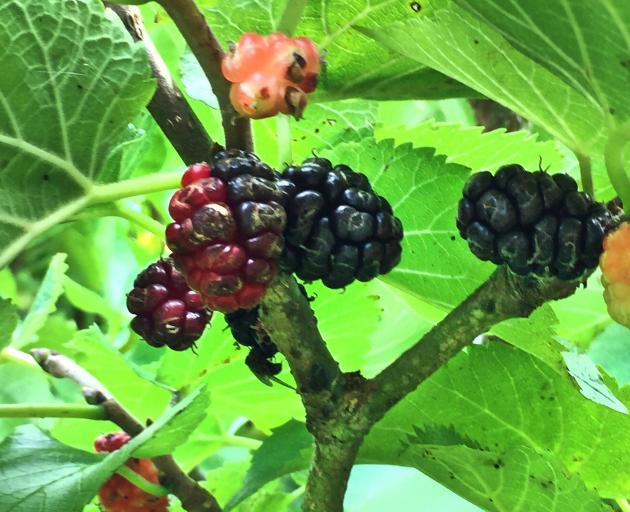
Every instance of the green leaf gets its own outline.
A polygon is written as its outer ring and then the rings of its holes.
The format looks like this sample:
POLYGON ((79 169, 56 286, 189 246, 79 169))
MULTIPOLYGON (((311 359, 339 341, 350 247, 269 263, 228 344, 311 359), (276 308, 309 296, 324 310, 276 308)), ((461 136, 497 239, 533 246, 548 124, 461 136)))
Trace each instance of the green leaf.
POLYGON ((34 300, 25 318, 13 334, 13 346, 19 348, 31 342, 35 341, 37 334, 46 321, 50 314, 56 310, 56 304, 59 297, 63 292, 63 281, 68 267, 65 262, 66 254, 56 254, 51 260, 47 271, 38 290, 34 300))
MULTIPOLYGON (((8 404, 31 403, 54 403, 59 400, 52 395, 48 379, 44 373, 38 368, 29 367, 14 363, 2 363, 0 367, 0 381, 2 385, 0 389, 0 403, 8 404)), ((27 422, 27 419, 11 418, 2 418, 0 422, 0 441, 10 434, 16 426, 27 422)), ((50 425, 50 420, 36 420, 39 424, 50 425)))
POLYGON ((15 278, 9 268, 0 269, 0 297, 11 300, 16 303, 18 302, 18 298, 17 285, 15 278))
POLYGON ((603 512, 610 509, 604 505, 596 493, 588 489, 578 477, 569 475, 563 467, 549 454, 540 454, 528 447, 518 446, 503 451, 474 449, 464 445, 435 445, 409 440, 405 442, 389 432, 388 436, 373 436, 368 439, 359 456, 360 462, 403 464, 416 468, 483 509, 492 512, 537 512, 560 511, 603 512))
POLYGON ((602 332, 595 338, 589 348, 588 353, 594 362, 601 366, 621 384, 624 385, 630 384, 630 331, 628 328, 613 322, 602 332))
POLYGON ((285 424, 273 430, 273 434, 263 442, 260 448, 256 451, 252 460, 252 464, 246 476, 242 487, 230 500, 225 508, 228 512, 267 483, 286 474, 306 468, 310 463, 313 447, 313 439, 306 429, 304 424, 295 420, 291 420, 285 424))
POLYGON ((581 393, 590 400, 624 414, 628 414, 628 409, 624 403, 615 396, 613 392, 604 380, 593 360, 586 354, 579 353, 575 350, 563 352, 563 356, 566 362, 568 370, 578 385, 581 393))
POLYGON ((556 339, 556 334, 555 330, 558 322, 553 310, 549 304, 545 304, 534 311, 529 317, 508 320, 496 325, 491 329, 491 333, 495 334, 511 344, 533 355, 561 374, 565 374, 566 368, 562 355, 564 348, 556 339))
POLYGON ((138 451, 136 453, 137 456, 150 458, 161 455, 170 454, 179 446, 184 444, 192 433, 204 419, 208 413, 209 403, 209 397, 207 388, 204 384, 195 389, 175 406, 178 410, 174 418, 138 451))
POLYGON ((65 276, 63 284, 66 297, 73 306, 79 310, 100 315, 108 321, 109 327, 116 330, 122 325, 124 316, 105 299, 95 292, 71 279, 67 276, 65 276))
POLYGON ((507 2, 500 0, 456 0, 457 3, 491 26, 520 51, 561 79, 570 87, 582 95, 591 103, 599 106, 601 110, 610 115, 613 122, 620 123, 630 117, 630 104, 627 93, 630 80, 630 11, 623 2, 612 0, 597 0, 590 2, 579 0, 567 0, 551 3, 544 0, 514 0, 507 2))
POLYGON ((437 153, 447 156, 447 162, 452 162, 467 166, 473 171, 488 170, 493 172, 503 165, 516 162, 531 170, 537 170, 540 164, 544 168, 548 167, 551 173, 564 171, 564 160, 554 141, 540 141, 536 135, 526 131, 506 132, 503 128, 483 133, 483 127, 479 126, 464 127, 457 124, 428 120, 418 125, 402 126, 393 124, 377 125, 374 137, 378 140, 393 138, 396 145, 410 142, 415 147, 434 147, 437 153))
POLYGON ((461 353, 389 412, 370 434, 383 439, 389 436, 394 443, 394 431, 400 439, 428 426, 452 426, 483 447, 499 452, 522 446, 539 453, 551 455, 573 475, 579 475, 589 488, 596 487, 602 497, 624 496, 630 494, 630 482, 625 471, 610 472, 611 462, 623 469, 630 461, 630 418, 582 397, 569 377, 539 363, 531 356, 510 346, 492 342, 488 346, 471 346, 466 353, 461 353))
POLYGON ((558 335, 569 340, 585 350, 593 340, 595 336, 599 334, 612 322, 603 297, 603 288, 601 284, 601 274, 598 268, 589 278, 585 287, 581 288, 575 293, 565 299, 550 303, 558 319, 556 330, 558 335))
MULTIPOLYGON (((371 99, 406 99, 421 98, 432 99, 464 96, 474 94, 470 89, 434 70, 419 64, 412 59, 390 52, 356 30, 357 26, 370 27, 377 30, 384 25, 409 18, 422 16, 431 11, 431 2, 426 3, 422 13, 416 13, 407 2, 398 2, 391 0, 330 0, 326 2, 308 2, 295 34, 308 36, 314 40, 326 57, 328 64, 321 73, 317 90, 312 96, 317 102, 359 97, 371 99)), ((242 33, 250 31, 268 33, 273 31, 285 5, 283 1, 259 2, 252 0, 224 0, 213 2, 205 0, 202 4, 210 4, 205 10, 206 17, 224 44, 229 40, 238 40, 242 33)))
POLYGON ((258 121, 253 125, 257 150, 261 159, 270 165, 282 168, 287 162, 280 161, 281 156, 278 151, 283 144, 290 143, 293 155, 293 162, 299 163, 324 149, 333 150, 339 143, 358 141, 370 135, 376 118, 377 104, 367 100, 348 100, 309 104, 304 114, 304 118, 300 120, 288 119, 291 129, 291 141, 278 140, 277 123, 277 117, 258 121))
POLYGON ((545 129, 570 147, 588 155, 592 150, 601 151, 605 142, 607 126, 605 115, 600 106, 576 90, 568 87, 565 81, 513 47, 511 43, 485 23, 452 6, 423 17, 415 18, 377 29, 363 28, 364 32, 398 53, 446 74, 504 105, 545 129))
POLYGON ((68 447, 46 436, 33 426, 23 426, 0 446, 0 501, 4 510, 15 512, 80 512, 96 493, 99 487, 107 478, 107 474, 96 475, 92 468, 96 468, 101 457, 68 447))
POLYGON ((100 487, 128 458, 139 453, 144 445, 149 444, 149 451, 154 451, 157 447, 164 448, 166 437, 156 438, 162 430, 172 433, 176 431, 181 423, 179 416, 187 417, 186 410, 200 394, 192 392, 188 397, 164 412, 159 419, 137 436, 133 438, 120 449, 103 457, 80 451, 61 444, 57 441, 47 437, 34 427, 30 426, 21 427, 15 435, 5 441, 0 447, 0 501, 5 509, 14 512, 80 512, 96 493, 100 487), (157 440, 151 449, 152 440, 158 438, 157 440))
POLYGON ((0 81, 0 159, 3 163, 3 181, 0 190, 0 266, 4 266, 34 237, 71 216, 87 204, 96 190, 94 184, 117 179, 113 173, 102 174, 104 163, 128 124, 147 103, 154 89, 144 48, 132 42, 121 22, 110 11, 106 14, 101 4, 90 0, 75 0, 71 3, 33 0, 26 5, 19 0, 7 0, 0 7, 0 66, 3 70, 0 81))
POLYGON ((209 84, 207 78, 200 65, 191 51, 187 48, 181 58, 179 64, 181 79, 185 87, 186 93, 193 99, 201 101, 213 109, 219 109, 218 101, 209 84))
POLYGON ((11 341, 11 337, 18 323, 19 319, 17 309, 9 299, 0 299, 0 350, 8 345, 11 341))

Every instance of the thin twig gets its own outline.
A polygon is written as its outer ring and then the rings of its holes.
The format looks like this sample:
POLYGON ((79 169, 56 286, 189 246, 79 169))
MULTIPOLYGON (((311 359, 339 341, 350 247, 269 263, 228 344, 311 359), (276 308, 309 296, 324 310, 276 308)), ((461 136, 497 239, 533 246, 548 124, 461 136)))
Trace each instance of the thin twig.
POLYGON ((208 25, 203 14, 193 0, 158 0, 159 4, 166 10, 177 26, 200 65, 206 76, 218 101, 221 111, 226 143, 227 148, 237 148, 252 151, 251 125, 248 118, 239 115, 234 109, 229 98, 230 84, 224 77, 221 70, 221 63, 224 53, 221 46, 208 25))
MULTIPOLYGON (((55 377, 71 379, 80 386, 88 404, 101 406, 105 411, 107 419, 115 424, 132 436, 140 434, 144 429, 143 425, 115 399, 102 383, 74 361, 67 357, 47 349, 34 349, 30 352, 43 370, 55 377)), ((161 484, 181 500, 183 508, 189 512, 221 512, 221 508, 214 496, 199 485, 182 470, 170 455, 156 457, 152 459, 158 470, 161 484)))
POLYGON ((210 160, 213 154, 222 147, 212 141, 198 118, 173 80, 165 63, 155 47, 144 27, 140 11, 137 7, 119 5, 106 2, 104 3, 117 14, 134 40, 144 43, 153 72, 153 76, 157 79, 157 89, 147 108, 184 162, 188 164, 210 160))

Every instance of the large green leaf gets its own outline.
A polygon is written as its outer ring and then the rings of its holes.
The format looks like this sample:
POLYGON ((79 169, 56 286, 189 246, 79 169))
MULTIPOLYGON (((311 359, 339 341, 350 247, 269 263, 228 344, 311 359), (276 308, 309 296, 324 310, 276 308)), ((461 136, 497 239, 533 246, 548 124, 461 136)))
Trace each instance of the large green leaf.
POLYGON ((630 417, 583 398, 569 377, 555 372, 524 352, 503 344, 492 343, 487 346, 473 346, 466 352, 459 355, 395 407, 374 429, 371 435, 376 443, 412 435, 419 429, 440 425, 445 427, 452 426, 483 447, 499 453, 522 445, 540 454, 550 454, 572 474, 579 475, 589 488, 596 487, 600 496, 611 497, 630 495, 630 478, 625 470, 610 472, 611 464, 622 469, 630 462, 630 417))
POLYGON ((108 477, 108 473, 96 474, 91 468, 96 468, 100 458, 99 456, 68 447, 46 436, 33 426, 23 426, 0 446, 0 502, 2 510, 17 512, 80 512, 96 493, 99 487, 108 477))
POLYGON ((446 123, 430 120, 414 126, 378 125, 375 130, 375 137, 379 140, 390 138, 398 145, 409 142, 415 147, 434 147, 437 153, 447 155, 447 161, 462 164, 476 172, 482 170, 496 171, 500 166, 516 162, 531 170, 537 170, 540 164, 543 168, 548 168, 551 173, 564 171, 564 160, 554 141, 539 141, 537 136, 525 131, 510 132, 500 129, 485 133, 482 126, 464 127, 454 123, 446 123))
MULTIPOLYGON (((553 456, 547 453, 538 453, 528 446, 516 446, 505 449, 484 450, 451 429, 442 428, 426 431, 416 429, 409 433, 404 425, 402 429, 377 429, 366 440, 356 461, 361 464, 387 464, 412 467, 418 469, 458 494, 486 510, 496 512, 538 512, 574 510, 592 512, 607 510, 596 493, 588 489, 579 477, 569 474, 553 456)), ((227 511, 271 481, 284 475, 309 468, 314 442, 303 423, 291 421, 274 431, 255 454, 243 486, 227 504, 227 511)))
POLYGON ((90 0, 71 0, 62 2, 7 0, 0 5, 0 79, 0 205, 0 267, 11 260, 32 238, 75 213, 89 202, 96 189, 95 184, 120 178, 110 169, 102 175, 109 152, 117 145, 124 130, 151 97, 153 84, 143 46, 134 44, 115 15, 106 15, 101 3, 90 0))
POLYGON ((475 449, 464 445, 434 445, 411 439, 401 442, 401 438, 390 435, 389 443, 380 438, 377 445, 375 436, 367 440, 359 456, 360 461, 367 462, 399 464, 415 467, 483 509, 492 512, 563 512, 567 511, 598 512, 609 510, 594 491, 588 489, 578 477, 569 475, 563 467, 549 454, 540 454, 527 447, 514 447, 504 451, 475 449))
POLYGON ((158 420, 118 450, 109 454, 105 458, 68 447, 46 436, 32 426, 21 427, 17 433, 0 445, 0 503, 4 510, 15 512, 80 512, 96 493, 105 480, 130 457, 137 454, 146 445, 149 450, 161 452, 166 446, 160 432, 173 434, 181 423, 180 417, 186 417, 186 409, 196 402, 199 393, 191 393, 188 397, 164 412, 158 420))
MULTIPOLYGON (((317 91, 313 96, 319 100, 325 100, 361 97, 373 99, 442 98, 474 94, 470 89, 434 70, 419 64, 412 59, 389 51, 356 30, 357 26, 371 27, 376 30, 388 23, 424 16, 431 11, 430 2, 425 2, 425 8, 420 12, 414 11, 409 2, 394 0, 330 0, 326 2, 307 2, 303 16, 296 30, 296 34, 310 36, 325 54, 328 64, 321 74, 317 91)), ((267 2, 259 2, 255 0, 226 0, 214 1, 204 0, 201 5, 207 5, 205 12, 217 34, 225 43, 229 40, 237 40, 242 33, 250 31, 269 33, 275 29, 286 2, 278 0, 267 2)))
POLYGON ((19 319, 17 309, 10 300, 6 299, 0 298, 0 350, 10 343, 12 334, 17 326, 19 319))
POLYGON ((630 117, 630 102, 628 98, 628 84, 630 80, 630 10, 624 0, 597 0, 586 2, 582 0, 565 0, 557 2, 542 0, 454 0, 490 25, 504 36, 513 46, 564 81, 573 89, 611 116, 612 122, 622 122, 630 117))
POLYGON ((451 6, 424 17, 411 19, 378 29, 366 28, 362 30, 392 49, 416 61, 434 68, 456 79, 506 106, 544 128, 572 148, 587 154, 593 150, 602 151, 607 129, 606 116, 601 106, 568 85, 564 80, 512 46, 509 41, 487 24, 455 7, 451 6))
POLYGON ((273 431, 272 435, 268 437, 254 455, 251 466, 246 476, 242 487, 230 500, 226 507, 228 511, 232 509, 267 483, 286 474, 306 468, 310 464, 313 448, 313 438, 306 430, 304 424, 295 420, 291 420, 273 431))
MULTIPOLYGON (((14 363, 2 363, 0 367, 0 381, 3 385, 0 389, 0 403, 4 404, 45 403, 53 403, 59 400, 52 395, 48 380, 45 374, 37 368, 14 363)), ((0 440, 4 439, 16 426, 29 421, 28 419, 20 418, 1 418, 0 423, 0 440)), ((51 420, 37 420, 45 425, 49 425, 51 420)))
POLYGON ((332 149, 338 144, 344 142, 358 141, 371 134, 375 120, 377 103, 369 101, 352 99, 348 100, 309 104, 302 120, 297 120, 290 118, 272 118, 258 121, 253 125, 258 156, 267 163, 280 169, 289 162, 282 161, 284 154, 284 145, 291 144, 293 162, 299 163, 324 149, 332 149), (279 140, 278 127, 279 122, 289 123, 291 140, 279 140), (280 149, 283 154, 279 154, 280 149))
POLYGON ((35 341, 38 331, 42 328, 48 318, 56 309, 56 304, 59 297, 63 292, 63 281, 68 267, 65 261, 66 255, 61 253, 54 256, 51 260, 47 271, 42 281, 32 304, 26 316, 23 321, 15 331, 13 335, 13 343, 16 347, 20 347, 30 342, 35 341))

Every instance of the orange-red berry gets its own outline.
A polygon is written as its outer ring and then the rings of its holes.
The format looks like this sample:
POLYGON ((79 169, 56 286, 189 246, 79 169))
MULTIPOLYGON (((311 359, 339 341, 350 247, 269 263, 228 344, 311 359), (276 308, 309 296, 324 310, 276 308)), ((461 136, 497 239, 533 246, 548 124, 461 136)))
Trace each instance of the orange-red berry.
POLYGON ((611 318, 620 324, 630 327, 630 224, 623 222, 615 231, 608 235, 604 241, 604 250, 600 259, 600 266, 602 273, 602 283, 604 287, 604 296, 611 318))
MULTIPOLYGON (((118 474, 114 474, 101 488, 98 494, 103 509, 107 512, 168 512, 168 498, 164 496, 154 496, 140 489, 118 474)), ((125 432, 119 432, 99 436, 95 441, 94 445, 97 452, 112 452, 121 448, 131 438, 125 432)), ((158 473, 156 467, 150 459, 143 459, 131 458, 124 464, 129 468, 137 473, 148 481, 155 484, 159 483, 158 473)))
POLYGON ((245 33, 231 49, 222 62, 222 70, 226 79, 233 83, 230 92, 230 98, 233 106, 241 115, 254 119, 270 117, 280 112, 300 118, 307 102, 306 94, 312 92, 316 87, 321 65, 318 51, 315 45, 309 38, 303 37, 291 38, 281 33, 273 33, 267 36, 262 36, 252 33, 245 33))

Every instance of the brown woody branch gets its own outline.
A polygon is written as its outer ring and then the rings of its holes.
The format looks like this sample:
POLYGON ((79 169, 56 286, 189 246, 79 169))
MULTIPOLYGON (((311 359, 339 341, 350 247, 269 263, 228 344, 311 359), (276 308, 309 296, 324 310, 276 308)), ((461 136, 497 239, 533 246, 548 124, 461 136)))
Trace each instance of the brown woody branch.
POLYGON ((252 151, 252 139, 249 119, 239 115, 234 109, 229 98, 230 83, 224 78, 221 69, 221 63, 224 53, 222 48, 206 21, 204 15, 193 0, 157 0, 173 20, 199 63, 207 78, 218 101, 222 116, 222 120, 226 142, 226 147, 242 149, 252 151))
POLYGON ((504 267, 499 267, 486 282, 410 348, 373 379, 366 380, 357 374, 342 374, 316 329, 315 321, 305 299, 301 297, 292 279, 282 278, 273 286, 263 302, 262 315, 263 324, 288 361, 307 410, 308 426, 316 441, 315 455, 304 496, 303 510, 307 512, 342 512, 344 496, 350 471, 362 441, 373 425, 379 420, 397 403, 416 388, 462 349, 497 323, 512 318, 526 317, 545 302, 566 297, 574 292, 578 283, 551 279, 541 280, 535 277, 520 277, 511 273, 504 267), (321 379, 312 377, 322 375, 321 379))
MULTIPOLYGON (((132 436, 140 434, 144 429, 143 425, 115 399, 100 381, 71 359, 67 357, 47 349, 33 349, 30 353, 44 371, 57 378, 67 378, 77 383, 81 388, 86 402, 92 405, 100 405, 105 410, 107 419, 132 436)), ((214 496, 204 489, 181 469, 170 455, 156 457, 152 459, 158 470, 161 484, 165 487, 180 500, 184 509, 190 512, 222 512, 221 508, 214 496)))
POLYGON ((139 9, 135 7, 112 4, 105 2, 106 6, 116 13, 134 40, 142 42, 145 46, 153 74, 157 81, 157 88, 153 97, 147 107, 149 111, 184 162, 188 164, 209 160, 222 147, 210 138, 200 121, 173 80, 165 63, 162 59, 145 29, 139 9))

